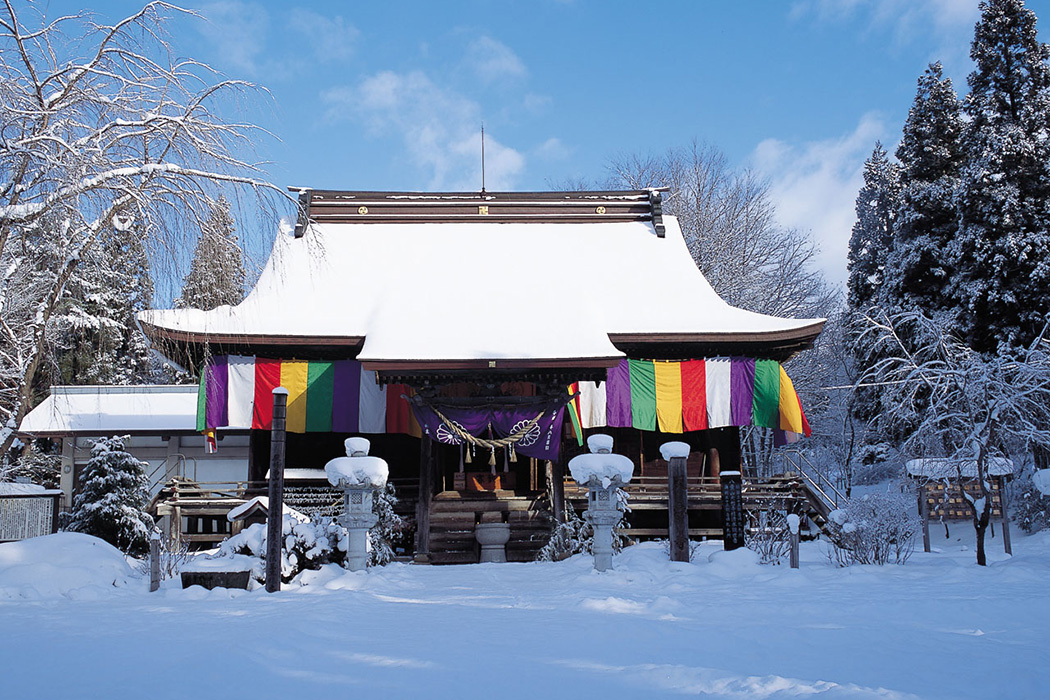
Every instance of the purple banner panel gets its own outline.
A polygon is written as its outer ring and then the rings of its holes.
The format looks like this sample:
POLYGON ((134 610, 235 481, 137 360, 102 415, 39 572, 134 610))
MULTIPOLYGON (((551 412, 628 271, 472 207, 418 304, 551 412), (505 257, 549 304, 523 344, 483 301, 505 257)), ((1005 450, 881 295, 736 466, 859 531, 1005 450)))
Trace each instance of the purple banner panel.
POLYGON ((606 404, 607 426, 612 427, 632 427, 631 391, 628 359, 623 359, 617 366, 609 369, 607 373, 606 396, 606 404))
POLYGON ((227 400, 228 384, 228 358, 224 355, 212 357, 207 369, 206 386, 206 427, 213 428, 228 425, 228 404, 227 400))
MULTIPOLYGON (((502 438, 518 433, 534 419, 539 409, 535 408, 475 409, 448 408, 441 410, 442 414, 458 428, 478 438, 489 439, 488 430, 492 426, 493 437, 502 438)), ((564 407, 556 409, 548 409, 514 446, 515 451, 525 456, 540 459, 556 460, 559 452, 562 424, 564 417, 564 407)), ((464 443, 463 439, 447 426, 430 407, 412 404, 412 409, 424 435, 442 444, 457 445, 464 443)))
POLYGON ((352 360, 334 362, 333 398, 332 415, 332 432, 359 432, 359 401, 361 374, 360 363, 352 360))
POLYGON ((731 417, 732 425, 739 426, 750 426, 752 422, 753 401, 755 377, 755 360, 739 357, 732 357, 731 362, 731 417))

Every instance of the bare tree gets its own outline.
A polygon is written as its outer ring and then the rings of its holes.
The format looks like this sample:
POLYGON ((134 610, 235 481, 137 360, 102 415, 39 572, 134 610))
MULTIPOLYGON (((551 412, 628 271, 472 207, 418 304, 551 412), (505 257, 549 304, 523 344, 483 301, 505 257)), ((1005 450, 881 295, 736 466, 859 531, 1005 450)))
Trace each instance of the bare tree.
POLYGON ((869 316, 867 331, 884 355, 859 381, 883 386, 883 409, 877 420, 884 423, 907 422, 913 429, 902 448, 917 455, 946 457, 957 462, 955 480, 971 512, 977 538, 977 564, 986 565, 985 536, 992 510, 989 462, 994 457, 1024 454, 1035 446, 1050 445, 1050 347, 1044 331, 1027 349, 984 356, 949 335, 940 324, 912 311, 887 318, 869 316), (979 494, 976 498, 962 490, 962 462, 974 463, 979 494))
MULTIPOLYGON (((760 313, 784 317, 835 317, 840 295, 827 284, 816 265, 817 248, 805 233, 779 225, 767 183, 750 170, 733 170, 720 150, 693 142, 689 147, 672 149, 661 156, 625 154, 615 157, 608 166, 611 176, 610 187, 621 186, 636 189, 659 186, 671 188, 664 200, 664 211, 677 217, 693 260, 719 295, 730 304, 760 313)), ((829 385, 829 376, 838 372, 832 352, 835 333, 826 332, 831 341, 819 340, 816 348, 792 360, 791 373, 807 408, 827 406, 827 393, 820 388, 829 385)), ((769 471, 774 444, 772 432, 762 428, 743 431, 744 463, 754 473, 769 471)))
POLYGON ((150 2, 134 14, 112 25, 98 24, 87 12, 48 20, 36 6, 16 10, 10 0, 4 0, 0 10, 0 458, 10 449, 14 430, 30 406, 32 385, 46 353, 46 331, 66 284, 83 253, 111 234, 138 235, 155 248, 177 248, 183 233, 198 231, 210 212, 210 204, 223 190, 238 189, 265 198, 278 196, 249 154, 260 129, 250 124, 224 120, 218 111, 256 88, 241 81, 223 79, 204 63, 177 57, 163 32, 164 21, 170 14, 187 12, 165 2, 150 2))

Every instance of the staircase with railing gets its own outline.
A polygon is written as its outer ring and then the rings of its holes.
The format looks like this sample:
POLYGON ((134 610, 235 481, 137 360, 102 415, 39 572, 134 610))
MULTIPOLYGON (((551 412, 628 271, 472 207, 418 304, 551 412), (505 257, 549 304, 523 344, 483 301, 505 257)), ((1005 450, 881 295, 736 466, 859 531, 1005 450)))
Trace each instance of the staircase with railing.
POLYGON ((800 450, 782 450, 774 454, 780 461, 780 472, 785 475, 797 474, 811 510, 810 517, 817 525, 822 527, 832 511, 840 507, 846 499, 845 492, 846 486, 840 477, 834 477, 824 469, 815 464, 800 450))

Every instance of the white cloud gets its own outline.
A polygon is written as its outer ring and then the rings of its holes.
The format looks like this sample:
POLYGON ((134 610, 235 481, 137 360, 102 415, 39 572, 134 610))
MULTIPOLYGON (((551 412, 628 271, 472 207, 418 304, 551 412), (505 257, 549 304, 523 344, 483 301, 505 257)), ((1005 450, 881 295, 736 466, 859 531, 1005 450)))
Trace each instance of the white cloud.
POLYGON ((543 142, 540 146, 535 149, 536 155, 545 160, 563 160, 569 157, 570 153, 570 149, 558 138, 552 137, 543 142))
POLYGON ((527 75, 527 69, 517 55, 506 45, 488 36, 482 36, 469 43, 466 59, 469 66, 483 82, 489 84, 522 78, 527 75))
POLYGON ((352 55, 360 33, 353 25, 346 23, 342 16, 329 17, 305 8, 296 8, 290 11, 289 25, 292 30, 308 38, 307 46, 311 47, 314 56, 320 61, 325 62, 346 60, 352 55))
POLYGON ((887 127, 877 115, 867 113, 852 132, 838 138, 792 145, 775 139, 767 139, 758 145, 752 155, 752 163, 757 172, 769 179, 772 198, 776 206, 778 220, 785 226, 811 231, 813 238, 821 248, 818 262, 830 283, 844 283, 847 277, 846 264, 849 238, 855 219, 855 200, 863 181, 864 162, 870 156, 876 140, 882 139, 887 150, 892 152, 892 146, 885 141, 887 127))
MULTIPOLYGON (((481 109, 477 103, 456 92, 437 85, 419 70, 405 73, 383 71, 365 79, 355 87, 339 87, 324 92, 321 99, 327 106, 327 117, 332 120, 346 119, 362 122, 374 136, 393 134, 401 138, 408 156, 423 172, 428 181, 425 187, 432 190, 451 189, 478 190, 481 185, 481 154, 480 141, 481 109)), ((521 153, 501 143, 486 133, 486 185, 488 189, 512 189, 516 179, 524 169, 525 159, 521 153)))
POLYGON ((201 14, 208 20, 198 25, 200 31, 218 54, 222 69, 245 73, 251 76, 258 76, 261 72, 260 61, 264 51, 269 30, 270 20, 268 12, 259 5, 238 0, 220 0, 201 7, 201 14))
POLYGON ((954 73, 968 70, 968 50, 973 28, 980 16, 977 0, 796 0, 791 9, 791 17, 798 20, 814 17, 820 22, 839 23, 858 19, 874 30, 890 30, 896 45, 917 44, 930 48, 929 61, 940 60, 954 73))

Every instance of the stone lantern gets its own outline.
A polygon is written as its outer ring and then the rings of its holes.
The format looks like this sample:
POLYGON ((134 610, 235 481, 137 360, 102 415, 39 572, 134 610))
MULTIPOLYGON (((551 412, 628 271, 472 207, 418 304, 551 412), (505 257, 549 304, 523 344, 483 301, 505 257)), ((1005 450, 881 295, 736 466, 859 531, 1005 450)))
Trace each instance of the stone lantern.
POLYGON ((368 553, 368 530, 376 524, 378 517, 372 512, 375 492, 386 485, 389 469, 385 460, 368 455, 370 444, 366 438, 348 438, 345 442, 347 456, 333 459, 326 464, 325 471, 330 483, 344 491, 344 513, 338 520, 348 531, 347 569, 357 571, 366 569, 368 553))
POLYGON ((592 526, 594 533, 593 556, 596 571, 606 571, 612 567, 613 544, 613 528, 622 516, 617 501, 617 489, 632 479, 634 466, 630 459, 622 455, 612 454, 613 439, 607 435, 598 434, 588 437, 589 454, 578 455, 569 461, 569 468, 573 478, 580 486, 588 488, 588 507, 585 516, 592 526))

